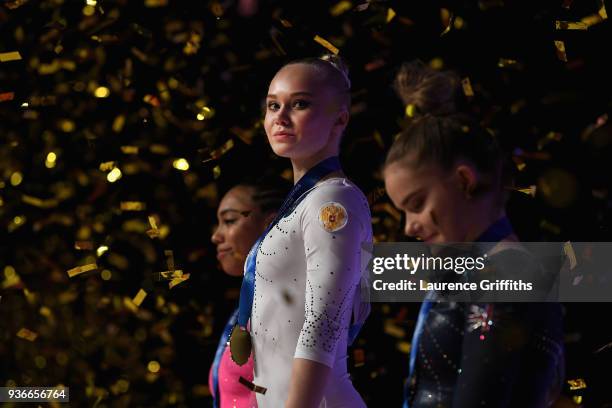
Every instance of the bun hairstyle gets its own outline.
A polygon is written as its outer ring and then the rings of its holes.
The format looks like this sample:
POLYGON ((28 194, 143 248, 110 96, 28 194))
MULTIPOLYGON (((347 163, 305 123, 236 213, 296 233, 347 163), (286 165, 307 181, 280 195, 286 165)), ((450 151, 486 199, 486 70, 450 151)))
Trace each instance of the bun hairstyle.
POLYGON ((459 78, 455 73, 437 71, 420 62, 403 64, 396 76, 394 87, 399 96, 407 106, 413 105, 415 114, 412 121, 398 136, 386 156, 385 167, 398 161, 415 169, 424 164, 434 164, 439 166, 445 171, 451 171, 458 161, 464 160, 472 164, 480 174, 481 181, 472 195, 489 192, 498 194, 502 206, 505 201, 504 185, 509 182, 501 149, 494 136, 468 115, 457 111, 460 82, 459 78))
POLYGON ((303 64, 311 66, 316 69, 321 76, 321 79, 328 84, 336 89, 347 109, 350 108, 351 101, 350 96, 351 83, 349 75, 349 71, 347 66, 343 59, 339 56, 334 54, 325 54, 317 58, 307 58, 295 60, 288 63, 284 66, 299 64, 303 64))
POLYGON ((395 78, 394 85, 395 90, 406 106, 412 105, 417 115, 421 114, 442 115, 448 115, 456 112, 457 100, 457 94, 460 81, 459 77, 451 71, 443 72, 437 71, 430 68, 420 61, 414 61, 402 65, 395 78))

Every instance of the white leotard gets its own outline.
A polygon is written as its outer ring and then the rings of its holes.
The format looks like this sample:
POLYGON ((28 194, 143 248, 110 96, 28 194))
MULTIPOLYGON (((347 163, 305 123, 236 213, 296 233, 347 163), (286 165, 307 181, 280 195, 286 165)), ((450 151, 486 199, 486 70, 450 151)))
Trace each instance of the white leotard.
POLYGON ((356 186, 343 178, 330 178, 316 185, 291 213, 279 221, 263 240, 257 256, 254 297, 251 320, 251 332, 253 340, 255 364, 253 383, 267 388, 265 395, 257 394, 258 407, 263 408, 283 407, 287 398, 294 358, 303 358, 327 365, 331 370, 321 407, 363 407, 365 404, 351 383, 347 370, 347 336, 353 310, 361 301, 359 285, 362 277, 361 264, 361 244, 372 240, 371 218, 366 198, 356 186), (327 224, 321 221, 330 207, 339 217, 329 219, 327 224))

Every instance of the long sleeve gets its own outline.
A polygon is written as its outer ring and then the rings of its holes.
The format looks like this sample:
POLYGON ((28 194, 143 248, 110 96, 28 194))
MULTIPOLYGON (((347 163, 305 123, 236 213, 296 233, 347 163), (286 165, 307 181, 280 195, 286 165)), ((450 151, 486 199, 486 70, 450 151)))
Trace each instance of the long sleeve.
POLYGON ((300 220, 306 257, 305 318, 296 347, 295 357, 308 359, 333 367, 337 345, 342 337, 346 338, 351 319, 351 315, 358 293, 361 276, 360 261, 362 242, 371 239, 371 224, 369 210, 362 194, 347 182, 322 186, 316 189, 309 196, 300 220))

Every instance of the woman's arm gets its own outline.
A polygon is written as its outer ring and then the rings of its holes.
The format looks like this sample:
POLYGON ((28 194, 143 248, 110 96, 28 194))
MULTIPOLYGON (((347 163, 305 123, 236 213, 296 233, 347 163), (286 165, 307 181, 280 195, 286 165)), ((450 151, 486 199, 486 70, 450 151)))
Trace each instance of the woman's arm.
POLYGON ((285 408, 318 408, 321 401, 331 369, 326 365, 310 360, 299 358, 294 358, 288 397, 285 408))

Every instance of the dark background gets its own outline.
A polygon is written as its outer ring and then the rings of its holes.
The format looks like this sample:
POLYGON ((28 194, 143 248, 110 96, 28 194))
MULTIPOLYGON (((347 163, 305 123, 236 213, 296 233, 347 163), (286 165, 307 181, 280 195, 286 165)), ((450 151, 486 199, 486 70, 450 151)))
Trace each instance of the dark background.
MULTIPOLYGON (((555 20, 576 22, 601 10, 602 1, 373 1, 369 3, 308 1, 100 1, 86 9, 85 1, 4 1, 0 2, 0 53, 19 51, 23 59, 0 63, 0 346, 0 386, 68 385, 73 406, 208 406, 210 399, 206 383, 218 337, 237 300, 239 280, 226 277, 217 267, 210 236, 215 223, 214 208, 225 189, 246 177, 269 172, 291 177, 289 161, 273 157, 261 126, 263 97, 273 73, 288 60, 321 54, 327 50, 312 39, 318 34, 339 48, 351 70, 353 105, 351 121, 342 144, 341 158, 346 172, 370 198, 377 241, 403 240, 400 215, 393 210, 381 189, 380 166, 394 136, 407 123, 404 108, 389 86, 401 63, 417 58, 440 69, 452 69, 471 82, 474 92, 467 108, 497 135, 516 169, 515 189, 535 186, 535 195, 512 192, 508 212, 523 241, 610 241, 612 143, 611 104, 610 24, 607 19, 584 30, 555 30, 555 20), (173 251, 175 267, 191 277, 170 291, 165 281, 155 280, 155 273, 168 270, 166 250, 173 251), (133 298, 141 287, 149 294, 135 313, 125 306, 124 298, 133 298), (113 161, 123 177, 111 184, 99 164, 113 161), (66 270, 96 261, 98 269, 69 279, 66 270), (150 215, 158 215, 162 236, 153 239, 146 234, 150 215), (139 211, 120 210, 122 201, 141 201, 147 208, 139 211), (191 166, 186 172, 172 167, 176 158, 185 158, 191 166), (23 327, 39 335, 33 342, 16 335, 23 327), (556 53, 554 40, 564 41, 567 62, 556 53), (54 167, 44 165, 49 151, 58 155, 54 167), (94 96, 98 87, 108 87, 108 98, 94 96), (231 139, 234 147, 222 154, 217 150, 231 139), (150 360, 160 362, 156 374, 148 369, 150 360), (215 113, 197 120, 205 106, 215 113), (104 244, 110 249, 98 256, 96 249, 104 244), (138 147, 137 153, 126 153, 125 146, 138 147), (28 197, 54 201, 33 202, 28 197)), ((350 368, 357 388, 370 406, 399 406, 408 369, 408 348, 419 304, 377 304, 356 345, 350 352, 350 368)), ((587 389, 565 391, 590 407, 611 406, 611 386, 610 304, 566 304, 567 379, 585 378, 587 389)))

